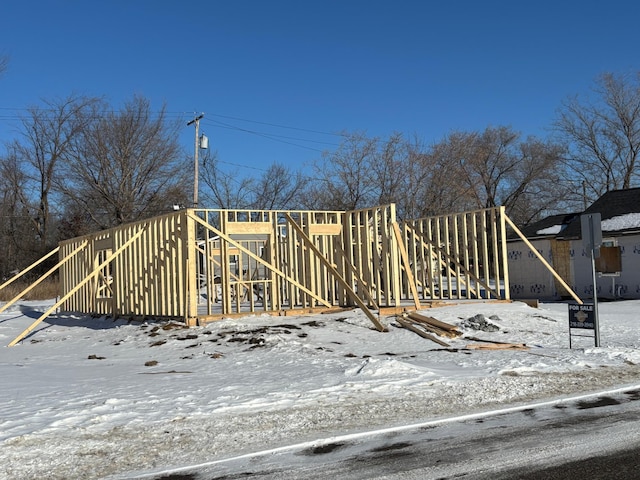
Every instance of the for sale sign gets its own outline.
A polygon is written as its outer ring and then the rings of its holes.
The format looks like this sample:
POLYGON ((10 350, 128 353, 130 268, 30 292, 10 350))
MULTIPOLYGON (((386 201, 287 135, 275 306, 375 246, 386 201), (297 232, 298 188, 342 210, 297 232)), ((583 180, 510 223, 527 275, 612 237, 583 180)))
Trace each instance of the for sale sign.
POLYGON ((569 314, 569 328, 595 329, 595 311, 594 304, 584 304, 580 305, 576 304, 568 304, 569 314))

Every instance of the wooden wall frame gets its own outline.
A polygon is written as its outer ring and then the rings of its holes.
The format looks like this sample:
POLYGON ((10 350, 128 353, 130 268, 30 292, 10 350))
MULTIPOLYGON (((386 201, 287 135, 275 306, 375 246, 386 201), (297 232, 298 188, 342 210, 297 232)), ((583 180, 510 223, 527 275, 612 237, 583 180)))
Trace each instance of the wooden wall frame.
POLYGON ((256 313, 286 314, 342 307, 363 308, 378 330, 384 327, 371 312, 391 308, 419 309, 422 302, 449 299, 510 299, 506 251, 506 216, 503 207, 397 222, 395 205, 391 204, 355 211, 281 211, 186 209, 61 242, 59 248, 60 301, 55 304, 62 311, 133 318, 166 317, 180 319, 189 325, 202 324, 218 318, 256 313))

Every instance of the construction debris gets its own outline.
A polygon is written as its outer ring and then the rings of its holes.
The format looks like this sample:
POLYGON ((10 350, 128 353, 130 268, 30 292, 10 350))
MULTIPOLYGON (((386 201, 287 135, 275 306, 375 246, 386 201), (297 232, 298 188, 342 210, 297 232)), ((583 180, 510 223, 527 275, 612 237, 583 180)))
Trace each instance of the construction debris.
POLYGON ((414 323, 418 323, 419 324, 429 331, 438 335, 450 338, 454 338, 462 335, 457 326, 443 322, 432 317, 419 314, 416 312, 409 312, 402 316, 405 317, 414 323))
POLYGON ((449 347, 449 344, 439 339, 433 335, 428 333, 424 330, 419 328, 416 323, 413 323, 406 319, 398 316, 397 321, 401 326, 410 330, 424 338, 428 339, 440 345, 445 347, 449 347))
POLYGON ((506 343, 501 343, 492 343, 472 344, 468 344, 465 348, 472 350, 529 350, 530 346, 529 348, 526 344, 506 343))
POLYGON ((419 335, 443 346, 447 347, 450 345, 433 335, 451 338, 459 337, 462 334, 456 326, 438 320, 432 317, 422 315, 415 312, 406 312, 395 317, 401 326, 410 330, 419 335))
POLYGON ((465 337, 466 339, 482 343, 474 344, 470 344, 466 346, 467 349, 482 350, 529 350, 530 348, 526 344, 520 343, 514 343, 495 341, 491 340, 487 340, 475 337, 465 337))
MULTIPOLYGON (((399 325, 410 330, 424 338, 428 339, 444 347, 450 347, 450 345, 438 337, 456 338, 463 334, 456 325, 449 324, 428 316, 422 315, 416 312, 405 312, 396 316, 396 319, 399 325)), ((529 350, 530 347, 522 343, 511 343, 481 339, 476 337, 465 337, 465 339, 479 343, 468 344, 463 350, 529 350)), ((481 315, 478 315, 466 321, 474 320, 474 324, 480 327, 479 330, 488 331, 493 331, 493 328, 486 328, 494 326, 481 315)))

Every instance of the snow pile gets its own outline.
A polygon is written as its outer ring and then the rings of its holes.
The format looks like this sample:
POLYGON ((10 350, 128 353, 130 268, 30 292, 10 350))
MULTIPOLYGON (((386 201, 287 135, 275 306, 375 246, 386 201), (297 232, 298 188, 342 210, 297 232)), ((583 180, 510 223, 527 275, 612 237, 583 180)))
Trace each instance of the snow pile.
MULTIPOLYGON (((421 313, 458 326, 463 335, 456 338, 441 338, 450 345, 446 348, 399 327, 393 317, 381 319, 390 326, 388 334, 377 332, 363 313, 357 310, 323 315, 291 317, 254 316, 187 329, 174 322, 137 323, 61 315, 48 320, 16 347, 0 347, 0 370, 4 387, 0 392, 0 477, 15 479, 99 478, 196 463, 327 436, 433 419, 545 398, 636 382, 640 373, 639 300, 600 304, 602 348, 594 348, 593 338, 573 338, 574 349, 569 350, 567 304, 545 304, 537 310, 522 303, 468 303, 426 310, 421 313), (467 347, 480 341, 526 343, 528 350, 476 350, 467 347)), ((6 345, 51 304, 25 303, 0 314, 0 345, 6 345)))

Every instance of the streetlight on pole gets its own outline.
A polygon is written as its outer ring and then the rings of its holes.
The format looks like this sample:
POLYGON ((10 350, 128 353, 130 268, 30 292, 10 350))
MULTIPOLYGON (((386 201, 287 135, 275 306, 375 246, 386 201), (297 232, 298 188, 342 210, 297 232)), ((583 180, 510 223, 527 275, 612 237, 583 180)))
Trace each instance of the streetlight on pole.
POLYGON ((187 127, 195 123, 195 137, 194 160, 194 179, 193 202, 193 208, 197 208, 198 204, 198 170, 199 162, 198 158, 199 146, 199 121, 204 117, 204 113, 196 117, 192 120, 187 123, 187 127))

